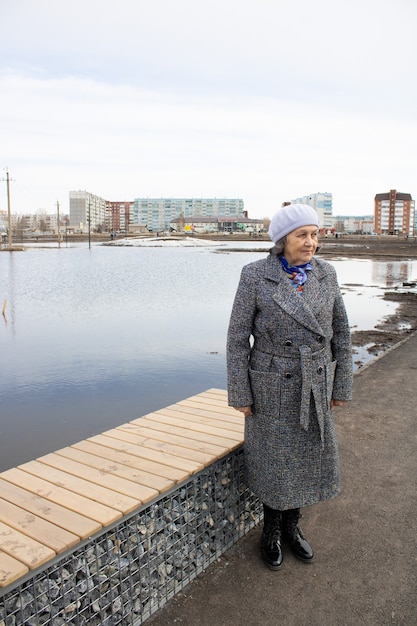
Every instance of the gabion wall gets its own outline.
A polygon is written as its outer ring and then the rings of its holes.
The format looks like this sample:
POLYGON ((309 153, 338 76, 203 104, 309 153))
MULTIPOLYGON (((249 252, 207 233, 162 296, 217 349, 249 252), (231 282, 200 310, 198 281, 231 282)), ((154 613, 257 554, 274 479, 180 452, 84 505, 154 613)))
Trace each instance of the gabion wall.
POLYGON ((60 626, 64 625, 85 626, 138 626, 183 588, 256 524, 261 517, 261 504, 244 486, 243 451, 240 447, 238 451, 213 464, 169 494, 126 519, 89 542, 0 598, 0 626, 60 626))

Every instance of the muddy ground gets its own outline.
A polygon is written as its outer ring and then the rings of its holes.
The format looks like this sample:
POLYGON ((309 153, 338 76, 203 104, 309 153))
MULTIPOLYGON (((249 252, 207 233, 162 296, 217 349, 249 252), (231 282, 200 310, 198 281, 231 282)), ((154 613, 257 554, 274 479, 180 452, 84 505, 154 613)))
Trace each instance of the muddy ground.
POLYGON ((388 292, 384 295, 384 299, 391 300, 399 302, 399 306, 395 313, 382 322, 373 330, 352 331, 352 342, 355 365, 359 368, 365 364, 368 359, 363 359, 359 356, 362 354, 361 347, 366 347, 366 351, 372 356, 377 356, 398 342, 417 329, 417 294, 414 290, 414 293, 406 293, 388 292))
MULTIPOLYGON (((366 347, 366 351, 373 356, 377 356, 398 342, 417 329, 417 275, 410 277, 410 282, 394 290, 391 286, 384 294, 384 299, 397 302, 399 305, 394 315, 390 316, 383 321, 372 331, 352 331, 353 353, 358 356, 355 360, 356 367, 360 367, 365 363, 360 356, 363 352, 360 347, 366 347)), ((318 256, 325 258, 369 258, 377 260, 417 260, 417 241, 413 239, 398 239, 393 237, 385 238, 366 237, 360 238, 348 237, 340 239, 322 240, 318 256)))

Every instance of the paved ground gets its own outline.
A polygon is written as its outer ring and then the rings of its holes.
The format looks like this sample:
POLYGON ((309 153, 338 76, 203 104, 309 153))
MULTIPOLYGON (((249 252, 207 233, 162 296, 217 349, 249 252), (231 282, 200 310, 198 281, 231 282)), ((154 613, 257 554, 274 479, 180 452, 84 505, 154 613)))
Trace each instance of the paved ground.
POLYGON ((301 526, 316 551, 316 562, 308 565, 298 562, 286 550, 283 568, 274 573, 263 565, 259 555, 260 527, 254 529, 206 571, 146 622, 146 626, 236 626, 410 626, 417 625, 417 495, 417 332, 355 375, 354 399, 347 408, 338 409, 336 414, 344 485, 343 492, 338 498, 305 510, 301 526))

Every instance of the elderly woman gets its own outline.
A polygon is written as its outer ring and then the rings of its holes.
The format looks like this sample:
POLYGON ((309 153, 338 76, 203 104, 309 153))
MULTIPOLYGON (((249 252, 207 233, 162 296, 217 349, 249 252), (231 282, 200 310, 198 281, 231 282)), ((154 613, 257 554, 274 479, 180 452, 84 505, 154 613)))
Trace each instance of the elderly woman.
POLYGON ((332 408, 343 405, 351 398, 352 378, 352 360, 349 324, 334 268, 329 263, 313 257, 317 249, 319 223, 316 211, 308 205, 287 203, 272 217, 269 234, 275 245, 266 258, 249 264, 243 268, 232 311, 228 334, 227 356, 229 404, 245 415, 245 457, 248 485, 262 502, 264 510, 264 524, 262 536, 262 557, 267 566, 274 570, 279 569, 283 563, 282 541, 287 541, 294 555, 306 563, 312 563, 314 556, 313 551, 298 525, 301 508, 336 496, 340 489, 339 457, 332 408))

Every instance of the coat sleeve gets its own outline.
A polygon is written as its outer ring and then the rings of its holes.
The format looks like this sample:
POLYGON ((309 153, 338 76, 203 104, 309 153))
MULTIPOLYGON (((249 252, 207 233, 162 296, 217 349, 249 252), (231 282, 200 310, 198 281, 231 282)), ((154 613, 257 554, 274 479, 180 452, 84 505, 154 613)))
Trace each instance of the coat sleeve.
POLYGON ((253 405, 253 400, 249 376, 249 356, 251 348, 251 338, 254 320, 257 311, 256 300, 256 274, 246 265, 242 271, 234 301, 228 330, 227 345, 228 402, 230 406, 249 406, 253 405))
POLYGON ((339 291, 334 302, 333 317, 333 335, 331 344, 333 356, 337 363, 332 395, 334 399, 345 401, 352 399, 353 369, 351 339, 350 329, 347 315, 342 295, 339 291))

